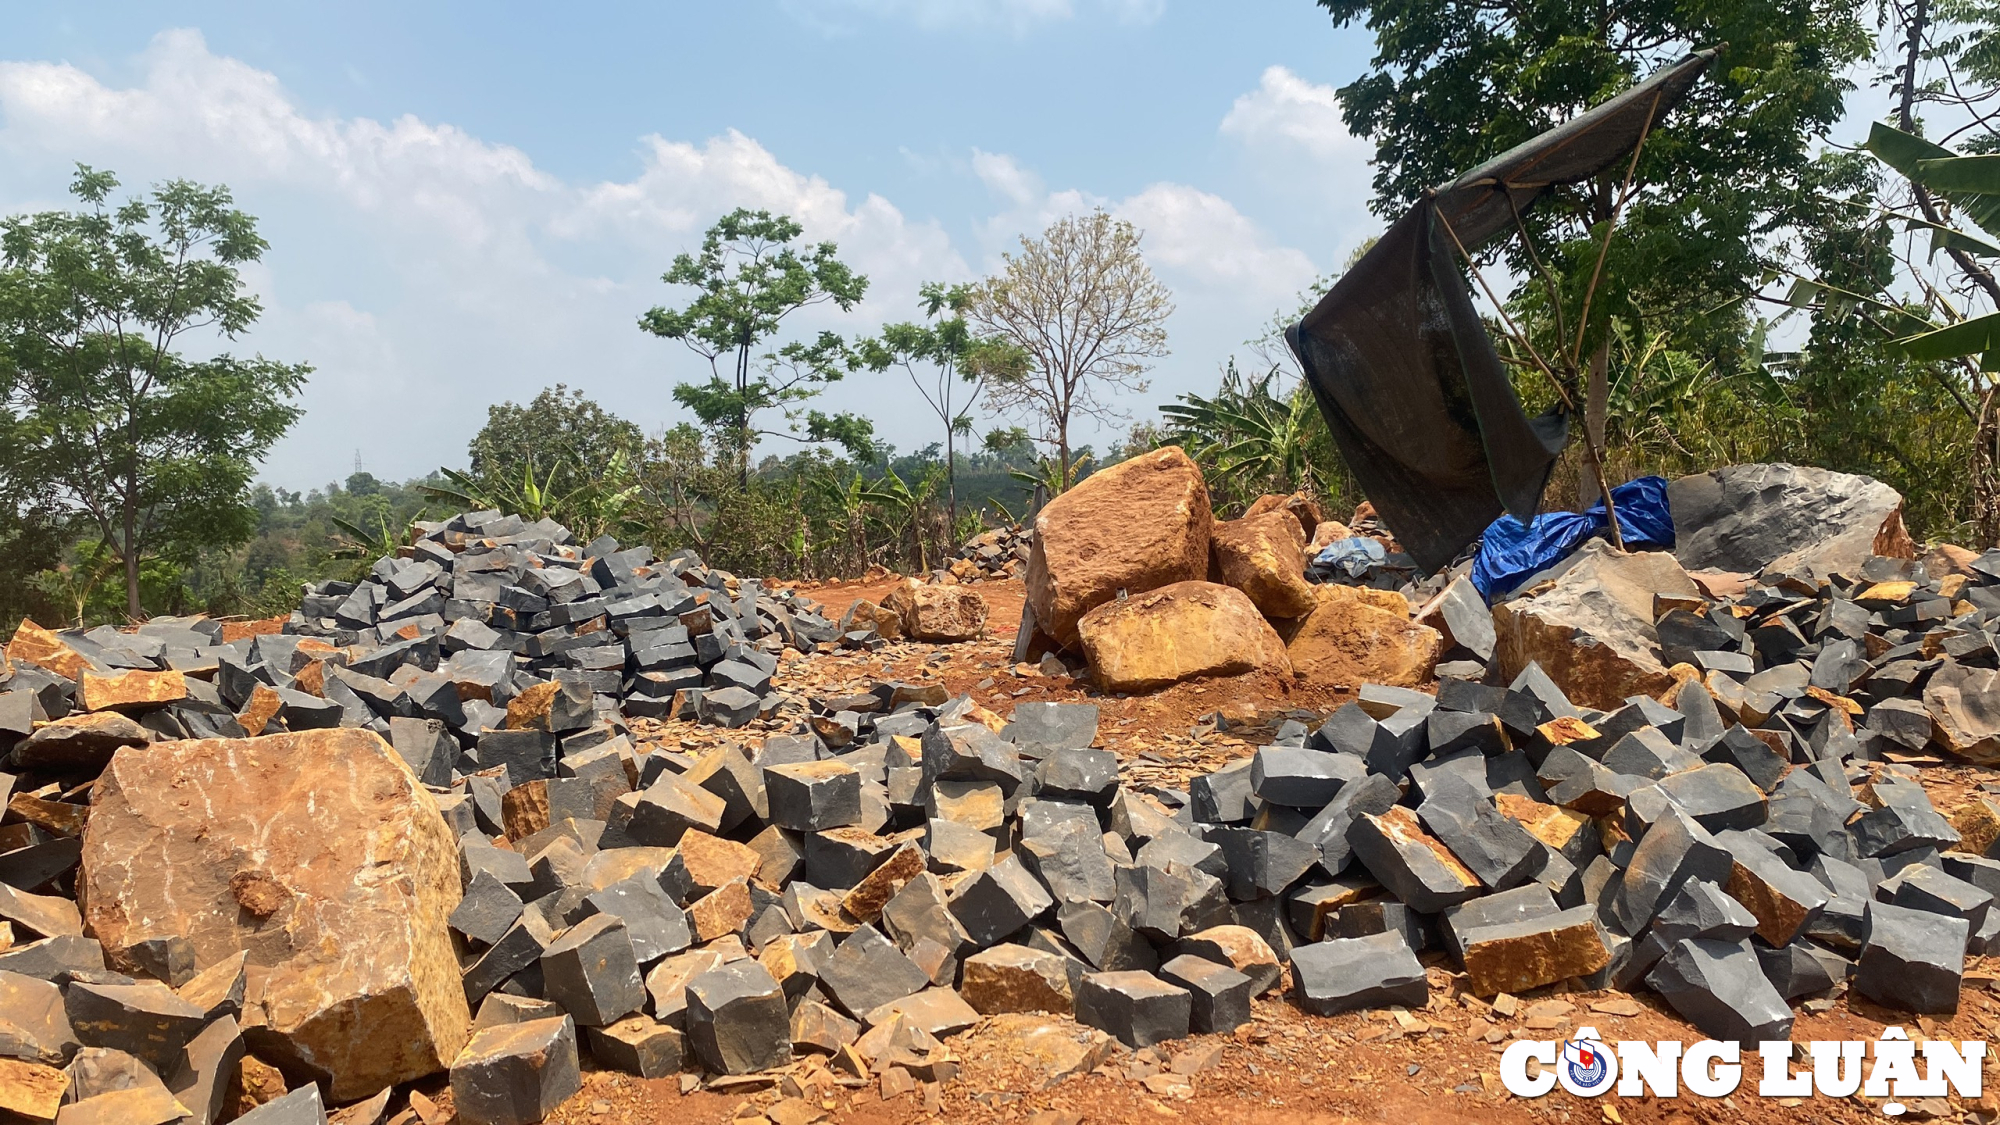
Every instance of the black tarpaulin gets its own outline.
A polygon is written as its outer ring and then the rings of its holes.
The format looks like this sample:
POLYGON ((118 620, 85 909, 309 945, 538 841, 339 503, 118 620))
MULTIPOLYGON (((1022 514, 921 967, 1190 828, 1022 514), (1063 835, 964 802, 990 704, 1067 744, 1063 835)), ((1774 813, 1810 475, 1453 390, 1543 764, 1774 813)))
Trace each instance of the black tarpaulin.
POLYGON ((1531 419, 1524 412, 1474 305, 1461 270, 1459 245, 1468 253, 1516 225, 1515 210, 1525 211, 1548 186, 1593 178, 1630 153, 1648 127, 1679 101, 1716 55, 1699 51, 1602 105, 1503 154, 1418 201, 1287 335, 1347 465, 1387 526, 1420 567, 1433 572, 1448 563, 1505 510, 1525 522, 1535 514, 1552 465, 1568 439, 1567 419, 1559 410, 1531 419))

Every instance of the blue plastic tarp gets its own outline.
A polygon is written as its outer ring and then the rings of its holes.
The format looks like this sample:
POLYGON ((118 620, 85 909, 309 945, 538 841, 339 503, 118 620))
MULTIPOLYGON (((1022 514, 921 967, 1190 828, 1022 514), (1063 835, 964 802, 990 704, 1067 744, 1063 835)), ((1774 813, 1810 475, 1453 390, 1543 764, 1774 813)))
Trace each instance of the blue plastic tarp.
MULTIPOLYGON (((1527 527, 1505 514, 1489 525, 1485 532, 1471 574, 1472 584, 1490 604, 1496 595, 1509 592, 1527 578, 1568 556, 1587 540, 1609 529, 1605 505, 1601 502, 1582 513, 1554 512, 1535 516, 1527 527)), ((1627 547, 1674 547, 1675 528, 1667 500, 1667 481, 1650 475, 1613 488, 1612 492, 1622 536, 1627 547)))

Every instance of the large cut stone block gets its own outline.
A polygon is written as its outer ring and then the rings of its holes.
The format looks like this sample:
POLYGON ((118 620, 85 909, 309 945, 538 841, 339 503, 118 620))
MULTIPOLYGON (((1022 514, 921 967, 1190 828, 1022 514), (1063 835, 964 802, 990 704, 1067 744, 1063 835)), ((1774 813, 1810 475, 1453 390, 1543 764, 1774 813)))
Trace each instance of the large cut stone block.
POLYGON ((1146 691, 1205 676, 1226 676, 1258 671, 1290 672, 1291 665, 1278 635, 1244 593, 1231 587, 1196 581, 1179 583, 1103 604, 1082 618, 1078 625, 1082 646, 1100 685, 1107 692, 1146 691))
POLYGON ((186 937, 202 969, 244 951, 263 973, 246 1034, 256 1052, 327 1080, 333 1100, 344 1103, 446 1068, 469 1038, 471 1021, 447 922, 461 895, 457 847, 436 804, 390 745, 365 729, 325 729, 245 740, 191 740, 121 750, 100 779, 84 839, 80 888, 88 923, 114 966, 137 969, 136 948, 156 939, 186 937))
POLYGON ((1166 447, 1122 462, 1091 475, 1045 505, 1035 520, 1035 536, 1026 576, 1027 597, 1038 627, 1061 645, 1079 646, 1078 622, 1089 611, 1116 598, 1121 589, 1132 596, 1180 582, 1203 579, 1208 574, 1212 520, 1209 498, 1199 467, 1178 447, 1166 447))

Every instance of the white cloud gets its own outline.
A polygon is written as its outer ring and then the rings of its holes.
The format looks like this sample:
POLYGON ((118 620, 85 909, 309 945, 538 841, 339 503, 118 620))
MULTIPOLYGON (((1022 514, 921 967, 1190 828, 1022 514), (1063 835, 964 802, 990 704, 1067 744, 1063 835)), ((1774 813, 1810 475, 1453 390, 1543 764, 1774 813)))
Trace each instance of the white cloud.
MULTIPOLYGON (((459 461, 487 406, 563 380, 650 429, 682 418, 667 390, 706 369, 679 345, 644 335, 634 323, 644 308, 676 299, 657 279, 674 253, 693 248, 706 225, 733 206, 761 207, 798 217, 810 239, 839 242, 843 259, 871 278, 870 296, 854 315, 813 309, 814 324, 858 333, 913 314, 919 282, 968 279, 998 264, 999 254, 1059 216, 1101 207, 1144 228, 1146 255, 1177 298, 1169 358, 1156 374, 1154 394, 1126 405, 1137 414, 1172 394, 1212 386, 1215 366, 1314 274, 1313 261, 1212 190, 1161 181, 1120 199, 1077 187, 1057 189, 1015 156, 974 149, 943 161, 986 186, 993 204, 966 206, 967 253, 937 220, 913 218, 881 195, 851 196, 824 177, 791 167, 753 138, 732 130, 699 142, 652 135, 639 141, 639 171, 629 180, 574 183, 541 169, 525 151, 407 115, 389 122, 311 114, 269 73, 210 51, 198 31, 165 31, 140 57, 135 82, 114 86, 73 65, 31 61, 0 62, 0 213, 60 205, 71 161, 116 169, 132 187, 173 177, 228 183, 274 247, 246 276, 268 313, 236 350, 313 363, 317 370, 303 395, 306 417, 272 454, 265 476, 292 488, 344 477, 357 453, 371 473, 401 479, 459 461)), ((858 377, 831 390, 821 406, 866 412, 899 447, 920 447, 931 429, 921 404, 858 377)), ((1276 71, 1232 110, 1223 130, 1252 140, 1272 134, 1275 106, 1311 106, 1316 88, 1276 71)), ((1002 0, 1017 13, 1111 10, 1110 0, 1002 0)), ((1142 17, 1156 2, 1126 6, 1142 17)))
POLYGON ((761 207, 794 215, 812 239, 838 241, 844 259, 872 278, 870 309, 903 316, 921 280, 969 277, 969 269, 936 223, 912 221, 879 195, 853 200, 823 179, 790 169, 754 140, 733 131, 700 144, 645 138, 640 173, 630 181, 571 185, 535 167, 525 152, 407 116, 393 122, 315 117, 304 112, 271 74, 210 52, 197 31, 163 32, 144 53, 137 84, 115 89, 74 66, 41 62, 0 62, 0 212, 51 206, 73 159, 114 168, 133 186, 175 176, 230 184, 241 204, 260 217, 274 250, 246 276, 265 301, 267 315, 237 348, 316 365, 304 397, 307 417, 272 455, 267 475, 293 487, 346 475, 357 447, 371 472, 400 478, 456 461, 490 401, 526 398, 548 383, 565 379, 650 428, 680 417, 663 390, 698 371, 679 345, 645 336, 634 324, 641 310, 674 297, 657 279, 672 254, 693 247, 705 225, 734 205, 761 207))
POLYGON ((1372 154, 1371 145, 1347 132, 1334 87, 1308 82, 1286 67, 1274 65, 1264 70, 1258 88, 1238 97, 1220 125, 1221 131, 1258 148, 1295 150, 1323 162, 1366 161, 1372 154))

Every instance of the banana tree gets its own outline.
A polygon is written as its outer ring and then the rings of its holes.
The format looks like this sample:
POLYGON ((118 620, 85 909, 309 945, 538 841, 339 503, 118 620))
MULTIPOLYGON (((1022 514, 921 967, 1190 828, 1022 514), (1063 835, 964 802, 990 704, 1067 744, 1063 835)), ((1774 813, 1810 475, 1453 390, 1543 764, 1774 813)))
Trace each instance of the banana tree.
POLYGON ((549 518, 567 527, 581 540, 593 539, 609 531, 619 520, 627 503, 638 493, 638 486, 631 481, 628 457, 621 451, 612 455, 605 465, 586 474, 584 482, 564 492, 554 488, 560 466, 551 467, 546 475, 539 478, 532 458, 523 464, 521 480, 489 480, 448 468, 439 469, 447 484, 420 486, 424 495, 469 509, 491 509, 514 513, 531 522, 549 518))

